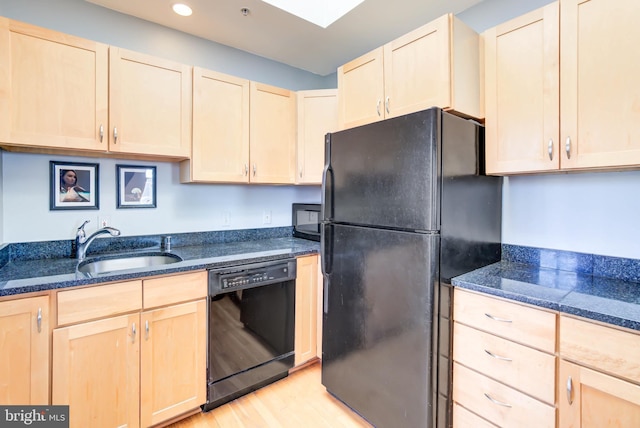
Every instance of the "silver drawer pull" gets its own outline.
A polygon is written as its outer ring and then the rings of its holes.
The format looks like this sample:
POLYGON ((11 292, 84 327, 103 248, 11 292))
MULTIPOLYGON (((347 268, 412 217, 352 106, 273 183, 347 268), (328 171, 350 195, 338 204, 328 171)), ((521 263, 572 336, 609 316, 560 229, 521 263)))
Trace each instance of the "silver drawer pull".
POLYGON ((573 395, 572 380, 571 376, 569 376, 567 382, 566 388, 567 392, 567 398, 569 405, 571 405, 573 401, 573 395))
POLYGON ((496 321, 508 323, 512 323, 513 321, 508 319, 492 316, 491 314, 485 313, 485 316, 491 319, 496 321))
POLYGON ((99 129, 99 133, 100 141, 101 142, 103 141, 104 133, 104 128, 103 124, 101 124, 99 129))
POLYGON ((132 343, 135 343, 137 330, 136 329, 136 324, 134 323, 132 323, 132 343))
POLYGON ((548 145, 548 151, 549 159, 552 160, 553 160, 553 139, 550 139, 548 145))
POLYGON ((567 137, 565 144, 565 150, 567 155, 567 159, 570 159, 571 153, 571 141, 570 137, 567 137))
POLYGON ((484 396, 488 399, 495 404, 505 407, 510 408, 512 407, 512 405, 496 400, 486 393, 484 393, 484 396))
POLYGON ((147 319, 145 322, 145 339, 148 340, 149 338, 149 322, 147 319))
POLYGON ((494 354, 491 352, 485 349, 484 351, 490 356, 496 359, 497 359, 505 361, 510 361, 508 362, 514 361, 510 358, 501 356, 494 354))

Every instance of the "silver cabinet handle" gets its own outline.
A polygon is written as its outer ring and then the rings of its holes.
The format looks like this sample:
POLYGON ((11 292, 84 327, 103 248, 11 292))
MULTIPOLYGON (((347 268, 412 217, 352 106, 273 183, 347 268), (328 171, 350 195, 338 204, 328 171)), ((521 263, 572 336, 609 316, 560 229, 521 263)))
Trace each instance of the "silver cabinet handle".
POLYGON ((513 405, 496 400, 486 393, 484 393, 484 396, 488 399, 495 404, 505 407, 511 408, 512 406, 513 405))
POLYGON ((512 323, 512 320, 507 319, 493 316, 487 313, 485 313, 485 316, 491 319, 499 322, 512 323))
POLYGON ((256 164, 253 164, 253 174, 254 178, 256 176, 257 168, 256 164))
POLYGON ((38 308, 37 317, 37 329, 39 333, 41 332, 42 328, 42 308, 40 307, 38 308))
POLYGON ((390 98, 389 97, 386 97, 385 104, 385 109, 388 115, 390 112, 389 108, 389 104, 390 98))
POLYGON ((245 163, 244 168, 244 175, 247 176, 248 174, 248 164, 245 163))
POLYGON ((570 159, 571 153, 571 140, 569 135, 566 140, 565 146, 565 150, 567 155, 567 159, 570 159))
POLYGON ((303 176, 303 170, 301 167, 299 174, 300 178, 304 177, 303 176))
POLYGON ((117 127, 114 127, 113 135, 114 137, 114 144, 116 144, 117 143, 118 135, 117 127))
POLYGON ((148 340, 149 336, 149 322, 147 319, 145 322, 145 340, 148 340))
POLYGON ((501 356, 494 354, 491 352, 485 349, 484 351, 490 356, 496 359, 497 359, 505 361, 510 361, 508 362, 514 361, 510 358, 501 356))
POLYGON ((553 160, 553 139, 550 139, 548 143, 548 151, 549 159, 552 160, 553 160))
POLYGON ((380 107, 381 101, 382 100, 378 99, 376 107, 377 115, 380 116, 381 116, 380 107))
POLYGON ((573 401, 573 395, 572 380, 571 376, 569 376, 567 382, 566 388, 567 392, 567 399, 569 404, 571 405, 573 401))
POLYGON ((104 132, 104 128, 103 124, 101 124, 99 130, 100 143, 101 142, 103 142, 104 132))
POLYGON ((132 323, 132 343, 135 343, 136 329, 136 324, 134 323, 132 323))

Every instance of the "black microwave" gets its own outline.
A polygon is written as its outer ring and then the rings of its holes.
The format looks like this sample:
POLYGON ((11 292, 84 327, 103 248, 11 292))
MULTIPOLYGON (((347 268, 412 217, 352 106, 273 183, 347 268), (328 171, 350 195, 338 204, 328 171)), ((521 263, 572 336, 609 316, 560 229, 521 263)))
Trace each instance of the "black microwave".
POLYGON ((321 204, 310 204, 294 203, 292 206, 292 213, 293 235, 292 236, 316 241, 320 241, 321 204))

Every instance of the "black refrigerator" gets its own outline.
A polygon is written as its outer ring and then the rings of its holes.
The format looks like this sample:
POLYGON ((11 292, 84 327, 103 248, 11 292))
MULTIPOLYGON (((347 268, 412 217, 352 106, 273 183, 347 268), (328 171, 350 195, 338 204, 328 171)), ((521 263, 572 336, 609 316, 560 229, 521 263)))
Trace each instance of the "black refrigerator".
POLYGON ((484 175, 484 127, 476 122, 455 116, 435 107, 419 112, 329 134, 326 138, 322 199, 321 251, 322 255, 323 288, 322 383, 327 390, 378 428, 447 427, 451 421, 450 311, 452 299, 451 277, 500 260, 501 253, 501 178, 484 175))

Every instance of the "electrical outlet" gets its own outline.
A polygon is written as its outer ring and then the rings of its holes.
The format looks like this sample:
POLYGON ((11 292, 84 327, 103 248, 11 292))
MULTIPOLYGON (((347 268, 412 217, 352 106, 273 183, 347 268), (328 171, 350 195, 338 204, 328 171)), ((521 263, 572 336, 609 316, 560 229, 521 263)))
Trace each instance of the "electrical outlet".
POLYGON ((271 211, 269 210, 264 210, 263 213, 263 224, 270 224, 271 222, 271 211))
POLYGON ((101 228, 110 226, 110 218, 107 216, 101 216, 103 217, 98 217, 98 227, 101 228))
POLYGON ((222 226, 230 226, 230 212, 226 211, 222 212, 222 226))

